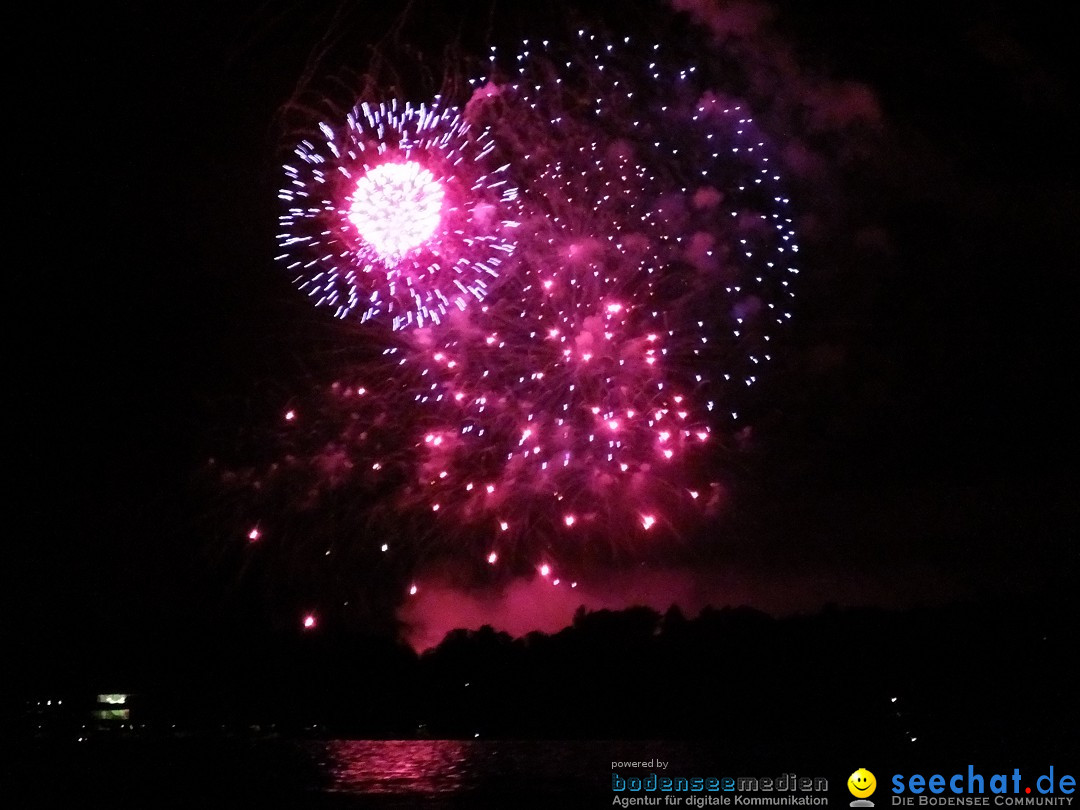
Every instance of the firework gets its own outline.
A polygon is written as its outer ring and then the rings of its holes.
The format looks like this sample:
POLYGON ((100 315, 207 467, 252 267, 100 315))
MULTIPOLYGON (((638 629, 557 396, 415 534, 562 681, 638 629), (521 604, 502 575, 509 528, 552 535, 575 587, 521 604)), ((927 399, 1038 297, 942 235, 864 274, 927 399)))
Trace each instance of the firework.
POLYGON ((514 190, 505 177, 506 166, 491 166, 492 143, 484 132, 474 133, 455 109, 439 104, 413 106, 395 99, 382 104, 359 103, 338 122, 319 121, 316 134, 299 141, 284 169, 287 182, 278 195, 287 206, 280 220, 279 259, 293 276, 295 284, 319 305, 329 307, 339 319, 357 313, 362 321, 381 316, 390 319, 394 329, 440 322, 452 308, 462 309, 471 301, 483 299, 514 248, 514 190))
POLYGON ((624 40, 608 43, 583 31, 568 44, 527 43, 508 61, 492 53, 486 75, 475 77, 463 117, 366 105, 339 130, 324 124, 322 146, 304 140, 297 150, 303 170, 291 167, 283 241, 292 267, 300 254, 324 254, 301 275, 303 288, 343 314, 363 308, 366 319, 385 312, 417 328, 396 332, 353 330, 351 339, 382 347, 306 397, 298 416, 283 421, 286 462, 250 475, 261 508, 250 522, 263 534, 285 526, 372 569, 393 554, 408 561, 392 569, 415 592, 414 571, 432 556, 462 558, 479 569, 534 570, 554 583, 572 585, 580 567, 686 535, 721 505, 722 447, 742 424, 738 409, 772 355, 774 337, 789 319, 797 244, 775 160, 744 105, 716 90, 695 66, 675 65, 660 46, 624 40), (473 228, 447 225, 445 199, 463 189, 501 212, 513 204, 514 214, 484 220, 498 225, 482 241, 473 206, 454 203, 473 228), (455 260, 424 276, 428 254, 447 256, 447 233, 488 256, 483 262, 455 260), (476 292, 460 290, 455 313, 439 293, 442 276, 466 268, 483 282, 476 292), (415 206, 407 222, 368 221, 369 199, 380 196, 415 206), (458 121, 468 119, 476 155, 499 167, 489 174, 463 167, 458 121), (361 300, 355 289, 364 274, 375 279, 376 294, 361 300), (327 166, 347 157, 354 165, 331 183, 327 166))

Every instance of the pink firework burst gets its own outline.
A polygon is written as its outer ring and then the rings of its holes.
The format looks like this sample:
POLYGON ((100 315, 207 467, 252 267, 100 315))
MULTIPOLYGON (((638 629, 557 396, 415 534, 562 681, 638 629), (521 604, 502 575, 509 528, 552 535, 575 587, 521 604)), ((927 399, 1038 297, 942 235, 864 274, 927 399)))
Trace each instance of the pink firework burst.
POLYGON ((386 317, 395 329, 441 322, 452 309, 463 310, 470 301, 483 300, 515 247, 516 191, 507 180, 506 167, 492 164, 493 145, 487 133, 474 131, 455 109, 442 107, 438 99, 431 105, 361 102, 336 123, 319 122, 316 135, 300 139, 285 167, 286 183, 278 193, 287 208, 280 218, 279 259, 293 275, 294 281, 317 305, 330 307, 339 319, 356 312, 362 321, 377 317, 386 317))
POLYGON ((362 308, 364 317, 394 313, 394 326, 420 326, 394 334, 359 326, 348 334, 368 353, 301 399, 304 419, 282 420, 282 461, 233 479, 254 495, 244 523, 292 540, 258 543, 260 554, 296 542, 292 558, 308 543, 335 569, 374 571, 412 585, 432 558, 473 569, 481 576, 544 570, 555 588, 597 561, 627 558, 691 535, 715 518, 724 501, 724 449, 746 422, 740 411, 772 355, 776 336, 791 317, 797 241, 775 159, 744 105, 720 91, 693 66, 675 63, 660 46, 581 34, 567 44, 527 43, 505 66, 492 54, 490 74, 473 80, 467 118, 482 135, 462 140, 449 120, 405 137, 411 125, 440 115, 366 106, 341 135, 326 126, 320 148, 305 140, 286 196, 289 257, 331 255, 301 273, 301 287, 342 314, 362 308), (437 279, 466 267, 484 283, 450 318, 437 279), (429 256, 445 256, 446 233, 489 257, 482 263, 448 263, 427 274, 429 256), (474 229, 447 226, 447 209, 463 212, 470 193, 482 198, 465 218, 492 226, 483 241, 474 229), (497 169, 462 183, 465 144, 497 169), (367 277, 378 290, 362 304, 339 298, 367 277))

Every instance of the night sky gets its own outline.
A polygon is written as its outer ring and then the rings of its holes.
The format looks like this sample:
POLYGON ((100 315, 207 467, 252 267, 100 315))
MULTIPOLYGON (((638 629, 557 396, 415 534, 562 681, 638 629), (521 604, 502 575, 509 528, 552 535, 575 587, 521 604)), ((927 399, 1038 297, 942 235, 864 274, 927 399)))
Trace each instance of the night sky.
MULTIPOLYGON (((1076 89, 1068 75, 1072 28, 1064 13, 1023 3, 828 4, 729 5, 721 22, 754 85, 746 89, 792 166, 792 197, 804 243, 797 313, 782 359, 765 380, 753 438, 721 542, 695 564, 716 589, 687 584, 684 558, 671 591, 783 610, 809 610, 831 601, 893 606, 1072 587, 1076 570, 1077 484, 1073 430, 1077 368, 1073 281, 1077 252, 1076 89)), ((365 47, 392 30, 399 8, 373 13, 327 3, 225 4, 229 10, 138 4, 28 19, 12 30, 32 47, 10 79, 8 160, 7 298, 16 379, 9 389, 9 620, 4 623, 31 672, 99 646, 164 647, 230 619, 229 579, 207 547, 208 505, 193 485, 205 460, 248 445, 328 352, 322 322, 273 263, 281 107, 309 75, 366 65, 365 47)), ((405 26, 420 51, 437 52, 443 39, 483 40, 489 28, 510 40, 531 23, 509 3, 448 4, 436 14, 415 3, 405 26)), ((645 5, 634 3, 625 18, 644 29, 645 5)), ((619 23, 584 4, 585 17, 619 23)))

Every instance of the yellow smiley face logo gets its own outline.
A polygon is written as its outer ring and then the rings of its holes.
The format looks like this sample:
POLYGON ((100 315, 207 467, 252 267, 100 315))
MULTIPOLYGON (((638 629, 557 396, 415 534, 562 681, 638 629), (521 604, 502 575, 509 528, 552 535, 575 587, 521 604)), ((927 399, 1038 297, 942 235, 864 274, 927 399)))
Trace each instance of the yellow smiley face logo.
POLYGON ((864 768, 860 768, 852 773, 847 782, 848 788, 851 794, 857 798, 866 798, 873 794, 876 788, 876 779, 872 773, 864 768))

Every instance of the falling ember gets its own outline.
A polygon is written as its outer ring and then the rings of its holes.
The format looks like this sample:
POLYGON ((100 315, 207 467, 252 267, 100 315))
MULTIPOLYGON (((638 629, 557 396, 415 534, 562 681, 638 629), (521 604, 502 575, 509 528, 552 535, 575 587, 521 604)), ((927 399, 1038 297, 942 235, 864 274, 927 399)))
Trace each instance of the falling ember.
POLYGON ((302 627, 306 630, 313 630, 317 625, 317 617, 312 613, 307 613, 302 619, 302 627))
POLYGON ((648 530, 652 528, 656 521, 656 518, 652 515, 641 515, 641 521, 642 525, 645 530, 648 530))
POLYGON ((541 576, 545 577, 549 576, 551 570, 549 565, 545 563, 540 566, 539 571, 541 576))
POLYGON ((498 555, 494 552, 490 552, 487 557, 487 562, 490 564, 495 564, 498 559, 498 555))
POLYGON ((416 584, 412 584, 409 589, 409 595, 415 595, 418 591, 418 587, 416 584))
POLYGON ((250 542, 254 542, 258 541, 261 537, 261 532, 258 527, 254 527, 247 533, 247 537, 250 542))

